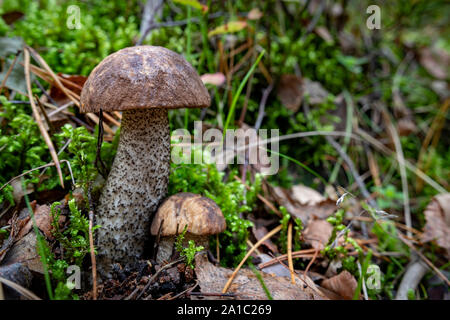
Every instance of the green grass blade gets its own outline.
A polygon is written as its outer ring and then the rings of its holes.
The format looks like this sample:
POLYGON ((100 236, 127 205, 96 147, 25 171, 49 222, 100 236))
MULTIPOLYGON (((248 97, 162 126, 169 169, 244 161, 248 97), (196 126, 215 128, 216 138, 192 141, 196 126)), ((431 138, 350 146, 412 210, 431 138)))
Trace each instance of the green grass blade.
POLYGON ((249 78, 265 53, 264 49, 257 58, 255 62, 249 70, 242 81, 237 90, 233 98, 232 103, 230 107, 224 127, 223 133, 224 133, 223 137, 224 137, 234 113, 238 99, 239 99, 241 93, 249 78))

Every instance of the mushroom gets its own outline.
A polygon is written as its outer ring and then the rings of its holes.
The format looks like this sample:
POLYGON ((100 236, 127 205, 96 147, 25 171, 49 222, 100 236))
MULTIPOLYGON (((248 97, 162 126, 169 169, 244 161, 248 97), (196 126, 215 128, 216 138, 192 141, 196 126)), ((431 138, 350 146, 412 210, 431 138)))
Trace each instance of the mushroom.
POLYGON ((209 236, 223 232, 226 228, 226 222, 220 209, 214 201, 206 197, 191 193, 186 192, 173 195, 166 199, 159 208, 151 225, 151 234, 160 236, 158 251, 156 259, 158 263, 162 263, 164 260, 168 261, 172 255, 175 236, 183 232, 187 224, 187 228, 183 243, 185 247, 190 239, 195 241, 196 245, 200 245, 207 249, 209 245, 209 236))
POLYGON ((170 136, 168 116, 168 109, 185 108, 201 108, 210 106, 210 96, 196 71, 182 56, 163 47, 149 46, 136 46, 123 49, 108 56, 92 71, 81 93, 81 112, 123 111, 119 144, 115 158, 96 210, 96 221, 101 227, 97 232, 98 268, 102 277, 111 278, 112 263, 119 263, 123 266, 129 266, 141 258, 144 251, 144 243, 148 239, 151 217, 166 194, 169 176, 170 162, 170 136))

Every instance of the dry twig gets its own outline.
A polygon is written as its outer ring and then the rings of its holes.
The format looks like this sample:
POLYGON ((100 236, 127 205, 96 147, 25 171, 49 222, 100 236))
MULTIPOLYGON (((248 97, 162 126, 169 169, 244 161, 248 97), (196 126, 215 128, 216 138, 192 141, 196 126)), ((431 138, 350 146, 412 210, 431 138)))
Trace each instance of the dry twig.
POLYGON ((34 116, 36 120, 37 124, 44 139, 44 140, 48 147, 59 177, 62 188, 64 188, 64 184, 63 177, 58 157, 50 137, 43 124, 36 106, 34 100, 31 87, 30 72, 30 62, 29 47, 27 47, 24 53, 25 61, 25 71, 26 83, 28 95, 34 116))
POLYGON ((295 284, 295 276, 293 264, 292 253, 292 222, 289 222, 288 226, 287 239, 287 246, 288 262, 289 268, 291 275, 291 280, 292 284, 295 284))
POLYGON ((89 211, 89 237, 90 253, 92 268, 93 290, 92 288, 93 300, 97 300, 97 277, 96 262, 94 249, 93 230, 93 211, 89 211))
POLYGON ((222 291, 222 293, 226 293, 234 279, 240 269, 245 262, 251 254, 254 251, 266 240, 268 239, 277 233, 281 230, 283 226, 279 224, 279 226, 275 228, 268 233, 257 242, 247 253, 240 263, 236 268, 224 287, 222 291))

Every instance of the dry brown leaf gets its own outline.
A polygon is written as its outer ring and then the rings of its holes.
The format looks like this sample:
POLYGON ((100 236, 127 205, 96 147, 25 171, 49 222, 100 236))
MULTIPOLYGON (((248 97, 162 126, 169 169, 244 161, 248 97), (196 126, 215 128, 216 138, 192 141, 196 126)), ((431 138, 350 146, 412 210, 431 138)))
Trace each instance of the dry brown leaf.
POLYGON ((14 10, 15 11, 10 11, 2 14, 1 17, 7 25, 11 25, 12 24, 16 21, 20 19, 24 16, 24 14, 23 12, 14 10))
MULTIPOLYGON (((252 230, 253 234, 258 241, 264 237, 268 232, 267 228, 263 226, 258 226, 260 227, 254 226, 253 225, 252 230)), ((278 253, 278 250, 276 245, 269 239, 267 239, 261 244, 264 245, 270 250, 274 253, 278 253)))
POLYGON ((297 112, 300 107, 303 97, 303 90, 302 86, 303 84, 302 79, 292 74, 286 74, 281 76, 279 85, 277 91, 277 95, 282 104, 287 108, 293 112, 297 112))
POLYGON ((314 249, 322 250, 326 245, 332 233, 333 227, 330 223, 324 220, 317 219, 309 222, 307 227, 303 233, 303 237, 306 243, 310 244, 314 249))
MULTIPOLYGON (((261 275, 267 288, 275 300, 322 300, 326 299, 322 293, 317 289, 313 281, 309 279, 295 281, 297 282, 293 285, 288 277, 278 277, 262 272, 261 275)), ((214 293, 221 292, 226 283, 233 272, 233 270, 221 267, 217 267, 210 263, 204 255, 197 255, 195 272, 199 283, 200 289, 202 293, 214 293)), ((235 294, 237 299, 263 300, 267 300, 268 298, 254 272, 248 269, 241 269, 228 290, 227 293, 235 294)), ((206 298, 221 299, 221 297, 204 297, 206 298)))
POLYGON ((404 117, 399 120, 397 124, 398 128, 398 132, 400 136, 407 136, 417 131, 417 127, 415 123, 413 122, 412 118, 406 117, 404 117))
MULTIPOLYGON (((87 79, 87 77, 79 75, 64 75, 59 72, 58 76, 71 82, 72 83, 66 83, 65 87, 78 95, 80 95, 83 86, 87 79)), ((56 103, 60 106, 67 103, 71 101, 63 91, 55 85, 52 85, 50 91, 50 95, 56 103)))
POLYGON ((357 287, 357 282, 353 275, 351 275, 348 271, 344 270, 339 274, 331 278, 324 280, 321 285, 323 287, 334 292, 339 295, 344 299, 351 300, 357 287))
POLYGON ((39 255, 37 251, 37 238, 33 230, 16 242, 12 247, 7 253, 3 261, 4 265, 15 263, 22 263, 32 271, 43 274, 43 266, 39 255))
MULTIPOLYGON (((51 231, 52 227, 51 225, 52 219, 50 213, 51 211, 49 206, 45 205, 41 206, 37 205, 35 211, 34 209, 34 214, 37 227, 41 230, 48 239, 54 239, 51 231)), ((30 218, 26 225, 22 228, 17 237, 19 239, 26 235, 33 227, 33 222, 30 218)))
POLYGON ((326 199, 312 189, 298 185, 289 190, 284 189, 280 187, 271 187, 272 191, 271 194, 275 199, 278 204, 284 206, 291 215, 301 219, 305 226, 307 224, 309 219, 314 216, 321 219, 324 219, 334 213, 336 209, 335 201, 328 199, 326 199))
POLYGON ((320 193, 313 189, 303 185, 294 185, 291 189, 291 198, 303 205, 317 205, 326 200, 320 193))
POLYGON ((450 257, 450 193, 446 193, 435 196, 426 208, 424 214, 426 219, 426 223, 422 237, 422 241, 426 242, 430 241, 435 240, 438 245, 447 250, 447 256, 450 257))

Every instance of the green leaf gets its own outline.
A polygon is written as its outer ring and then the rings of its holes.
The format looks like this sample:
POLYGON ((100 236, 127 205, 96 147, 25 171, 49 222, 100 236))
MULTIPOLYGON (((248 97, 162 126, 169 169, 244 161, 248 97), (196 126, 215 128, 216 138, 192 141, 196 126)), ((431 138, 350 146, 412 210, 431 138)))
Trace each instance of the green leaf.
POLYGON ((199 1, 195 0, 173 0, 173 2, 179 4, 187 6, 190 6, 196 9, 201 10, 204 12, 206 12, 208 11, 208 7, 207 6, 200 3, 199 1))
POLYGON ((211 37, 215 35, 220 35, 224 34, 235 33, 240 31, 247 27, 247 22, 245 21, 231 21, 224 25, 217 27, 208 33, 208 37, 211 37))

